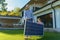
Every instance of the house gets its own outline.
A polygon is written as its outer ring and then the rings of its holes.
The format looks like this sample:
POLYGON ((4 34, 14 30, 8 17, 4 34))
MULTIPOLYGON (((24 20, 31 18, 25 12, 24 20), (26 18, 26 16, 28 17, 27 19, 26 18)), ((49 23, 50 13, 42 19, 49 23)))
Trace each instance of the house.
MULTIPOLYGON (((15 16, 9 16, 12 15, 14 14, 9 11, 4 10, 7 9, 4 7, 8 4, 3 2, 5 2, 5 0, 0 0, 0 28, 14 28, 17 26, 13 27, 15 26, 13 25, 19 24, 21 17, 20 16, 16 16, 19 14, 15 13, 15 16), (10 15, 7 14, 11 13, 10 14, 10 15)), ((17 28, 18 28, 19 27, 17 27, 17 28)))
MULTIPOLYGON (((19 28, 20 26, 20 22, 19 24, 21 17, 20 12, 18 13, 14 13, 13 11, 11 12, 12 11, 7 11, 6 9, 7 3, 4 2, 7 0, 0 0, 0 29, 3 28, 19 28)), ((18 8, 17 10, 19 10, 18 8)), ((14 8, 14 10, 15 10, 15 9, 14 8)))
MULTIPOLYGON (((42 1, 41 0, 31 0, 21 9, 22 14, 23 14, 24 9, 26 5, 28 4, 30 5, 30 10, 32 8, 34 13, 33 13, 34 14, 34 18, 36 23, 37 22, 37 18, 40 17, 42 19, 42 22, 44 23, 44 28, 46 28, 46 29, 52 29, 60 32, 60 0, 42 0, 42 1)), ((23 15, 22 15, 23 16, 23 15)))

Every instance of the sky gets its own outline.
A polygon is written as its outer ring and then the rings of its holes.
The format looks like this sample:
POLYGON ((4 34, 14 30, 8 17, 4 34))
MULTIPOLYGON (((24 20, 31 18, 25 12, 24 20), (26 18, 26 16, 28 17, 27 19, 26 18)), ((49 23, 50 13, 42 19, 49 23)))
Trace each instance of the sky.
POLYGON ((6 10, 10 11, 17 7, 21 8, 26 4, 28 4, 26 3, 30 1, 28 0, 6 0, 7 6, 5 6, 9 9, 6 10))

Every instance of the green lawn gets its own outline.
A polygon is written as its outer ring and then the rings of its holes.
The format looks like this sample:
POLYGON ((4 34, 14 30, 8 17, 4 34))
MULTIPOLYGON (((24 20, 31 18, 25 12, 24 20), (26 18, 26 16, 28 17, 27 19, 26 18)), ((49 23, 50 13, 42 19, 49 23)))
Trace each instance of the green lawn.
POLYGON ((0 30, 0 40, 24 40, 23 31, 24 30, 0 30))
MULTIPOLYGON (((24 40, 23 30, 0 30, 0 40, 24 40)), ((40 38, 42 37, 33 36, 31 37, 33 40, 37 38, 39 38, 36 40, 60 40, 60 33, 52 32, 45 32, 44 35, 44 37, 40 38)))
POLYGON ((44 35, 44 37, 38 40, 60 40, 60 33, 54 32, 45 32, 44 35))

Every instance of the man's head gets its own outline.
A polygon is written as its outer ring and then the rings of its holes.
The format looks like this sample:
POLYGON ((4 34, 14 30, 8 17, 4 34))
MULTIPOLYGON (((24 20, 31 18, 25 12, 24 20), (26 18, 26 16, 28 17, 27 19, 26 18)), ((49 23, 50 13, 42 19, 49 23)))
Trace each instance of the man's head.
POLYGON ((25 9, 28 10, 29 9, 29 5, 26 5, 25 9))

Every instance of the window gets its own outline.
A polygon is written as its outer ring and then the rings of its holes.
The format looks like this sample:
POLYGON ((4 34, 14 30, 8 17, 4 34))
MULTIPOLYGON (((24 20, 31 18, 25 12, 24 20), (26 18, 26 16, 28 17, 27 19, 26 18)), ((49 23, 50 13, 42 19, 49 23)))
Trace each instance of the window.
POLYGON ((52 11, 51 13, 40 16, 37 17, 40 17, 43 23, 44 23, 44 27, 47 28, 53 28, 53 22, 52 15, 52 11))

